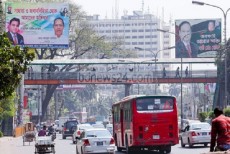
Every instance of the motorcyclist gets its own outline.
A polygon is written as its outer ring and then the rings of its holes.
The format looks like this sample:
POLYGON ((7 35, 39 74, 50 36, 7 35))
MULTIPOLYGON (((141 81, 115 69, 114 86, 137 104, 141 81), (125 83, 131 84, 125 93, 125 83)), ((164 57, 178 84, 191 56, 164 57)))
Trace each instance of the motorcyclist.
POLYGON ((52 140, 53 142, 55 138, 56 140, 56 134, 54 128, 54 124, 52 124, 48 129, 48 134, 49 136, 52 135, 52 140))
POLYGON ((39 131, 38 136, 46 136, 46 126, 44 125, 42 130, 39 131))

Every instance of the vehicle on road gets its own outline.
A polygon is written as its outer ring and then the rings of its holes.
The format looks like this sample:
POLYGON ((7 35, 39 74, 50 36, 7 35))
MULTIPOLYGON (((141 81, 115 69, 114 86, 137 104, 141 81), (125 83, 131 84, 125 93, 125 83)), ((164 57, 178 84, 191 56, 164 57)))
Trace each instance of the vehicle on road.
POLYGON ((161 153, 171 153, 171 146, 175 145, 179 143, 178 130, 178 120, 177 105, 176 98, 172 96, 153 96, 137 95, 132 96, 128 96, 124 98, 118 102, 114 103, 112 107, 113 121, 113 133, 118 152, 125 148, 127 154, 132 153, 131 151, 139 151, 144 149, 149 151, 153 150, 157 150, 161 153))
POLYGON ((109 131, 113 136, 113 125, 111 124, 107 124, 106 127, 107 131, 108 129, 109 131))
POLYGON ((97 153, 100 153, 98 154, 105 153, 115 153, 115 144, 114 139, 108 130, 104 128, 94 128, 92 129, 88 129, 83 131, 81 134, 79 139, 77 139, 76 146, 76 154, 97 153))
POLYGON ((205 122, 199 122, 197 123, 193 123, 189 124, 181 134, 181 147, 185 147, 186 144, 189 145, 190 148, 193 147, 194 144, 204 144, 204 146, 206 146, 210 143, 211 137, 211 125, 209 123, 205 122))
POLYGON ((63 126, 62 137, 62 139, 66 139, 66 137, 72 137, 73 134, 77 127, 78 121, 76 120, 68 120, 70 121, 66 121, 63 126))
POLYGON ((105 128, 103 124, 101 123, 95 123, 97 124, 93 124, 91 125, 95 128, 105 128))
POLYGON ((74 133, 73 134, 72 140, 74 145, 76 142, 76 138, 79 138, 81 133, 85 130, 88 129, 92 129, 93 127, 89 124, 78 124, 76 129, 74 133))
POLYGON ((56 129, 57 132, 62 133, 63 129, 64 123, 69 120, 69 117, 59 117, 58 124, 57 128, 56 129))

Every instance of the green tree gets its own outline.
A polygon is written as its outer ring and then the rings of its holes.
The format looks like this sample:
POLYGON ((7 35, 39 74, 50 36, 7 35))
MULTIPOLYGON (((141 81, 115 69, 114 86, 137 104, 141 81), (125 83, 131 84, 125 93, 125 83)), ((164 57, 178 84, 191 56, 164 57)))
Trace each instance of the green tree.
POLYGON ((15 88, 19 85, 22 75, 26 71, 29 64, 29 62, 33 60, 35 55, 33 51, 28 49, 29 48, 20 49, 20 47, 18 46, 12 46, 6 35, 6 33, 0 35, 0 84, 0 101, 9 97, 10 97, 15 90, 15 88))
POLYGON ((225 117, 226 116, 230 117, 230 107, 226 108, 224 110, 225 117))
POLYGON ((208 116, 208 113, 206 112, 200 112, 199 115, 199 119, 201 122, 205 122, 205 120, 208 116))
POLYGON ((1 100, 0 103, 0 127, 1 129, 1 124, 2 120, 8 117, 10 117, 14 116, 14 115, 16 111, 15 102, 14 103, 15 97, 15 93, 12 94, 12 95, 6 98, 1 100))

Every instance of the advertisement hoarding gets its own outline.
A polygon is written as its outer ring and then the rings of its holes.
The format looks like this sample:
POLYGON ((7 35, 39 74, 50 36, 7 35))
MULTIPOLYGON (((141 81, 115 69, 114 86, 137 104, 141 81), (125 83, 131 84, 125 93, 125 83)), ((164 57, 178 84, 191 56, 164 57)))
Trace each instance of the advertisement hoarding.
POLYGON ((6 29, 7 35, 9 39, 13 45, 19 45, 23 47, 27 46, 33 48, 68 48, 69 40, 68 42, 69 32, 69 18, 68 14, 69 8, 69 4, 65 3, 24 3, 10 2, 6 2, 6 29))
POLYGON ((184 20, 176 20, 175 22, 176 42, 176 50, 175 57, 178 58, 201 58, 215 57, 217 53, 221 46, 220 44, 221 42, 221 19, 189 19, 184 20))

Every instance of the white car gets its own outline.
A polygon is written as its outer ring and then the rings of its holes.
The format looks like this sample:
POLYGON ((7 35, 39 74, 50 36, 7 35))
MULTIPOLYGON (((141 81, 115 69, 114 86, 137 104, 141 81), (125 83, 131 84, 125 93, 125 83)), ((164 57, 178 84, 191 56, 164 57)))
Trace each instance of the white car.
POLYGON ((77 139, 76 146, 76 154, 80 154, 97 153, 99 154, 104 153, 109 153, 114 154, 115 152, 115 143, 114 139, 111 134, 107 129, 99 128, 93 128, 95 129, 90 129, 84 130, 81 134, 79 139, 77 139))
POLYGON ((73 134, 72 140, 74 145, 76 142, 76 138, 78 137, 79 138, 81 133, 82 133, 83 130, 88 129, 92 129, 93 127, 89 124, 78 124, 76 129, 74 133, 73 134))
POLYGON ((91 125, 95 128, 105 128, 103 124, 99 123, 95 123, 97 124, 93 124, 91 125))
POLYGON ((206 146, 210 143, 211 137, 211 125, 209 123, 205 122, 199 122, 197 123, 193 123, 189 124, 187 128, 182 132, 180 137, 181 139, 181 147, 185 147, 186 144, 190 145, 189 146, 189 147, 193 147, 194 144, 204 144, 204 146, 206 146))
POLYGON ((113 125, 111 124, 107 124, 106 127, 107 131, 108 129, 109 131, 113 136, 113 125))

